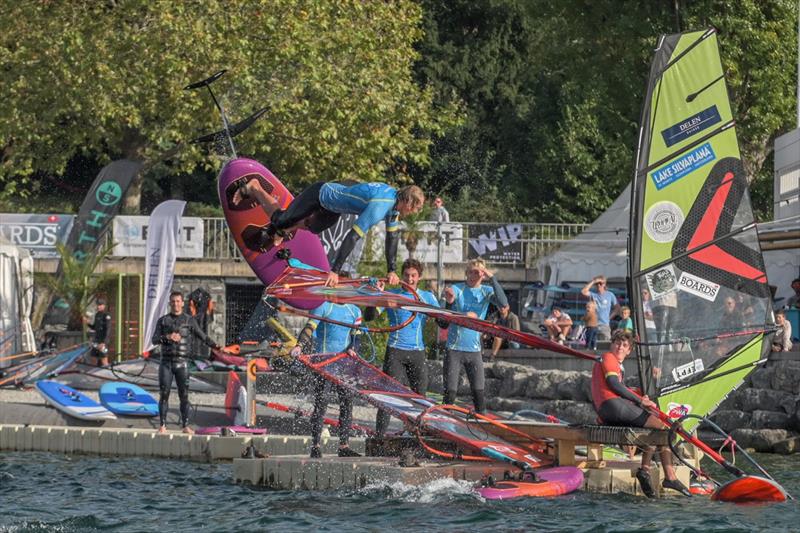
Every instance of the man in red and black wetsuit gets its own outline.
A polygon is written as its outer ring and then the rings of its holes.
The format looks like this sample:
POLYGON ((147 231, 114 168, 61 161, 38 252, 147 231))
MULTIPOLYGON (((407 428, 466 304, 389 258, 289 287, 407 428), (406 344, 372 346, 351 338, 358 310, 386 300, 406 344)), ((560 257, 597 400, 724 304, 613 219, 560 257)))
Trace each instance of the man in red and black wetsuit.
MULTIPOLYGON (((613 333, 610 351, 602 355, 601 362, 595 363, 592 374, 591 389, 593 402, 598 415, 604 424, 620 426, 664 429, 664 424, 647 410, 657 408, 655 403, 646 396, 640 397, 624 384, 624 370, 622 364, 632 348, 633 340, 630 332, 618 330, 613 333)), ((659 446, 659 452, 666 479, 662 482, 662 487, 675 490, 687 496, 691 495, 688 489, 677 479, 670 450, 659 446)), ((656 447, 649 446, 643 450, 641 467, 636 474, 644 494, 649 497, 656 497, 649 472, 656 447)))

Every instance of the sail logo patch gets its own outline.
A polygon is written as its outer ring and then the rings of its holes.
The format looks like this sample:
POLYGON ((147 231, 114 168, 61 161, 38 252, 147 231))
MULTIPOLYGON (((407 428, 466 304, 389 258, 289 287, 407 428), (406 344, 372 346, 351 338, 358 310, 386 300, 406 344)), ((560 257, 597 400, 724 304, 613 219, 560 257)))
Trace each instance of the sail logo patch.
POLYGON ((704 367, 702 359, 699 358, 686 364, 678 366, 672 370, 672 377, 677 382, 684 380, 695 374, 703 371, 704 367))
POLYGON ((716 157, 710 143, 707 143, 686 154, 651 173, 651 178, 657 190, 660 190, 684 177, 710 162, 715 160, 716 157))
POLYGON ((720 285, 688 273, 683 271, 678 281, 678 286, 679 290, 695 295, 711 302, 715 301, 719 292, 720 285))
POLYGON ((676 290, 677 288, 677 279, 672 265, 668 265, 645 275, 646 280, 653 300, 656 300, 663 296, 676 290))
POLYGON ((714 105, 702 111, 701 111, 662 131, 662 136, 667 147, 670 147, 718 123, 722 120, 717 107, 714 105))
POLYGON ((684 214, 678 205, 670 201, 660 201, 651 206, 645 216, 644 224, 647 235, 654 241, 658 243, 668 243, 673 241, 677 235, 684 220, 684 214))
POLYGON ((690 414, 692 407, 687 404, 680 404, 671 402, 668 404, 667 415, 670 419, 678 419, 689 414, 690 414))

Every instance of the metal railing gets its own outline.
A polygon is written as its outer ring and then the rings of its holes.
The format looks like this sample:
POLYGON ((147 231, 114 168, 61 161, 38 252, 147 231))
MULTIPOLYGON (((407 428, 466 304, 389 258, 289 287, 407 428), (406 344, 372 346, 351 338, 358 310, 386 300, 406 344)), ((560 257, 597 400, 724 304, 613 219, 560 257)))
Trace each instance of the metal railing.
MULTIPOLYGON (((461 249, 461 256, 465 262, 469 256, 476 255, 476 251, 470 252, 470 241, 480 244, 500 247, 504 242, 519 247, 520 255, 510 254, 513 259, 491 261, 496 263, 532 265, 537 259, 549 253, 558 246, 571 240, 586 228, 589 224, 547 223, 497 223, 453 222, 461 227, 462 236, 449 238, 450 246, 458 245, 461 249)), ((242 257, 228 228, 224 218, 204 218, 204 259, 227 260, 242 260, 242 257)), ((422 231, 421 237, 431 241, 437 239, 436 231, 422 231)))

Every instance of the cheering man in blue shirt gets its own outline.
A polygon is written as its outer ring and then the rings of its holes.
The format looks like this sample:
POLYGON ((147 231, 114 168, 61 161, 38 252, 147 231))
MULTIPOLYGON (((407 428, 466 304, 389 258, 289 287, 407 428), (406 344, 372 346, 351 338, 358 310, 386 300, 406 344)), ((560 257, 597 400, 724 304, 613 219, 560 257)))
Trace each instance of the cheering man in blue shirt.
MULTIPOLYGON (((484 413, 486 409, 484 392, 485 380, 482 358, 481 333, 461 326, 451 325, 448 332, 447 351, 444 361, 444 404, 452 404, 456 398, 461 368, 465 367, 471 390, 475 412, 484 413)), ((444 296, 448 309, 452 309, 484 320, 490 303, 499 308, 508 306, 507 298, 502 288, 485 265, 483 259, 474 259, 468 262, 466 270, 466 282, 446 287, 444 291, 444 296), (490 285, 483 285, 481 281, 487 281, 490 285)))
POLYGON ((383 220, 386 226, 386 254, 389 285, 396 285, 399 281, 396 271, 396 260, 399 238, 399 219, 422 210, 425 199, 423 191, 415 185, 403 187, 399 191, 384 183, 361 183, 349 186, 338 183, 319 182, 311 186, 298 195, 285 210, 280 209, 278 202, 265 191, 258 180, 252 179, 234 194, 233 203, 237 205, 244 197, 251 196, 256 199, 270 218, 270 224, 265 227, 261 239, 262 244, 271 240, 275 246, 279 244, 295 230, 304 228, 318 235, 334 225, 342 214, 356 214, 358 219, 345 237, 331 266, 331 271, 326 284, 332 286, 338 284, 338 274, 359 239, 364 238, 371 227, 383 220))
MULTIPOLYGON (((423 332, 427 316, 420 313, 408 325, 390 333, 384 360, 383 371, 393 378, 400 380, 405 376, 410 388, 420 395, 426 395, 428 382, 425 345, 423 339, 423 332)), ((423 273, 423 266, 417 259, 409 258, 403 263, 401 271, 403 281, 418 294, 423 303, 439 307, 437 299, 431 292, 417 288, 423 273)), ((410 318, 411 312, 403 309, 390 308, 386 310, 390 326, 401 324, 410 318)), ((376 421, 376 431, 378 435, 384 435, 390 419, 389 413, 379 409, 376 421)), ((415 295, 406 287, 393 289, 387 291, 413 299, 415 295)), ((370 320, 376 317, 375 308, 368 308, 365 314, 365 319, 370 320)))
MULTIPOLYGON (((360 335, 358 330, 311 318, 306 324, 298 339, 298 344, 291 353, 295 357, 313 344, 315 353, 340 353, 346 351, 357 352, 360 335)), ((327 405, 325 396, 327 381, 313 373, 314 387, 314 409, 311 417, 312 445, 309 457, 321 458, 321 439, 324 417, 327 405)), ((349 448, 349 439, 352 421, 352 413, 353 401, 351 393, 342 387, 333 385, 338 395, 340 404, 339 429, 340 444, 338 452, 339 457, 350 457, 361 455, 349 448)), ((312 311, 313 315, 357 326, 361 324, 361 310, 353 304, 337 304, 325 302, 312 311)))

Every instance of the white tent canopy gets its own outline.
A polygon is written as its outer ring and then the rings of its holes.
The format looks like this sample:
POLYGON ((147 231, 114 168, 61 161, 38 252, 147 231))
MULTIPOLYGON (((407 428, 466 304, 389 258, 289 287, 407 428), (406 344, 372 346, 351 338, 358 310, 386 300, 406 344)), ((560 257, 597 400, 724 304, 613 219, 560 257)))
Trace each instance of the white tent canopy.
MULTIPOLYGON (((604 275, 611 280, 620 281, 625 279, 627 272, 627 237, 629 225, 630 201, 630 184, 607 210, 583 232, 550 255, 541 259, 538 264, 542 279, 553 285, 558 285, 564 282, 585 282, 598 275, 604 275)), ((800 253, 796 250, 764 251, 764 257, 769 283, 777 287, 777 298, 787 298, 793 294, 789 283, 800 275, 800 253)), ((762 224, 771 230, 794 229, 795 226, 782 226, 779 221, 762 224)))
POLYGON ((627 237, 629 225, 630 203, 630 185, 628 185, 607 210, 585 230, 574 239, 563 245, 554 253, 539 260, 538 265, 543 278, 550 284, 557 285, 566 282, 585 282, 598 275, 604 275, 611 280, 624 280, 627 272, 627 237))
MULTIPOLYGON (((35 341, 30 320, 33 302, 33 259, 28 251, 4 241, 0 241, 0 356, 35 350, 35 341)), ((13 361, 0 362, 0 367, 9 366, 13 361)))

